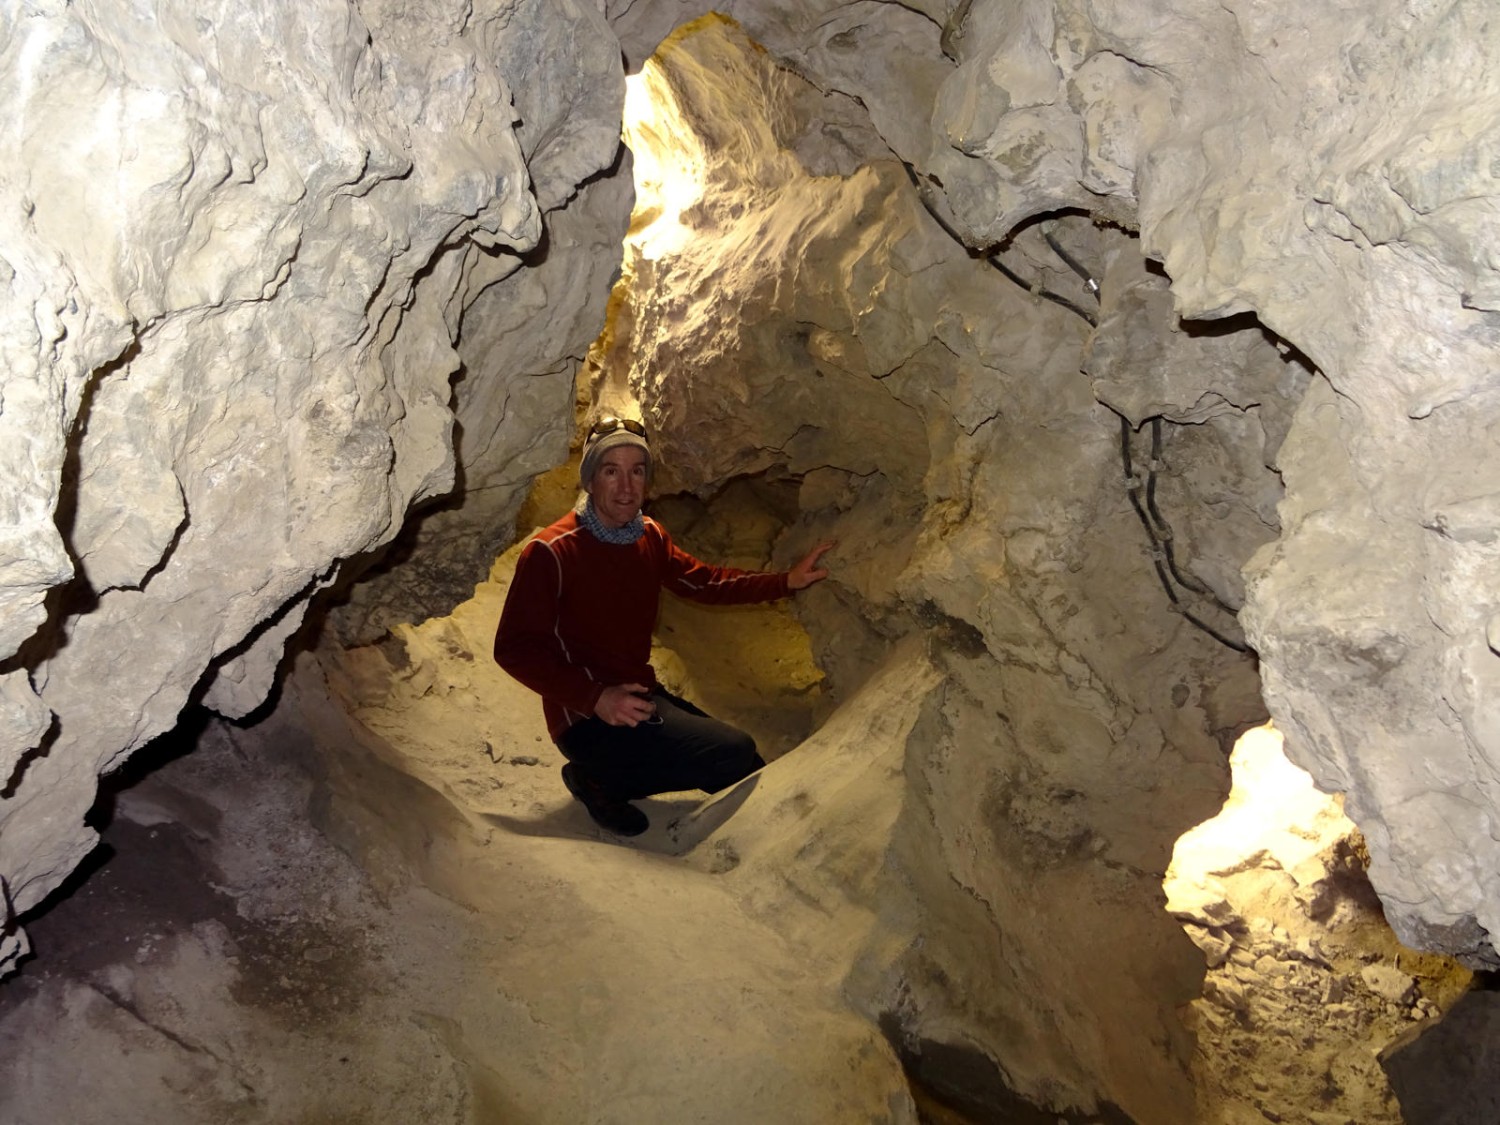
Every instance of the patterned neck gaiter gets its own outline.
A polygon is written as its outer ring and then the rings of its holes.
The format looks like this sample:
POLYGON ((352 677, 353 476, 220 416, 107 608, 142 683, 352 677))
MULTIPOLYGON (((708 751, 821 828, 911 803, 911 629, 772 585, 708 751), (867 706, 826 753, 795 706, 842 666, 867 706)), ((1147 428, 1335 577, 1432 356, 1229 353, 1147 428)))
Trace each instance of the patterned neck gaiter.
POLYGON ((606 527, 598 516, 588 493, 583 493, 576 504, 574 510, 581 525, 597 539, 603 542, 616 545, 628 545, 637 541, 644 533, 644 517, 638 512, 630 522, 619 528, 606 527))

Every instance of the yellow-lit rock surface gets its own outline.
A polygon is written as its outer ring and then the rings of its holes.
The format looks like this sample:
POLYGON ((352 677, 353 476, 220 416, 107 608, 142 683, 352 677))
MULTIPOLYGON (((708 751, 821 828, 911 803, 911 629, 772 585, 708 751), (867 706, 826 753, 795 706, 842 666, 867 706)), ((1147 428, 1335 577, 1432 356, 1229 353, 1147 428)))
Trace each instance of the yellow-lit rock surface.
MULTIPOLYGON (((102 1111, 148 1119, 910 1121, 922 1114, 1180 1123, 1203 1110, 1204 959, 1168 911, 1161 883, 1178 836, 1219 809, 1233 737, 1270 714, 1318 785, 1341 794, 1399 939, 1493 968, 1500 887, 1495 847, 1500 561, 1495 479, 1494 24, 1484 0, 1326 4, 1036 0, 901 4, 745 0, 714 16, 677 2, 349 5, 76 5, 19 5, 0 40, 0 632, 0 973, 40 953, 4 1001, 11 1117, 39 1123, 102 1111), (774 762, 754 784, 712 805, 666 800, 640 849, 603 841, 560 789, 535 702, 486 659, 505 564, 527 493, 596 409, 637 410, 653 430, 662 518, 705 557, 778 568, 832 537, 834 575, 783 611, 664 614, 662 675, 758 733, 774 762), (89 857, 114 805, 117 857, 75 898, 129 928, 88 948, 91 915, 39 909, 89 857), (129 789, 134 770, 201 735, 203 749, 129 789), (156 1067, 121 1093, 114 1063, 122 1043, 156 1067), (645 68, 626 113, 625 69, 645 68)), ((1364 990, 1412 1013, 1399 977, 1371 971, 1364 990)), ((1212 1113, 1255 1105, 1216 1085, 1212 1113)))

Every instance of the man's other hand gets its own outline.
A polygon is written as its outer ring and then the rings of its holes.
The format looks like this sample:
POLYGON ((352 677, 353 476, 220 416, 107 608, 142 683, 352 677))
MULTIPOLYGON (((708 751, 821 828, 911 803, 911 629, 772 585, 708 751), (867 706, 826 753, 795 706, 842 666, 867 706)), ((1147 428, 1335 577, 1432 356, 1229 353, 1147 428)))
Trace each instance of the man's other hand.
POLYGON ((655 712, 655 707, 649 698, 649 689, 644 685, 632 683, 607 687, 601 694, 595 706, 595 714, 609 725, 633 727, 650 718, 655 712))
POLYGON ((835 542, 824 542, 815 547, 788 572, 788 588, 793 591, 801 590, 827 577, 829 573, 828 569, 818 566, 819 559, 835 546, 835 542))

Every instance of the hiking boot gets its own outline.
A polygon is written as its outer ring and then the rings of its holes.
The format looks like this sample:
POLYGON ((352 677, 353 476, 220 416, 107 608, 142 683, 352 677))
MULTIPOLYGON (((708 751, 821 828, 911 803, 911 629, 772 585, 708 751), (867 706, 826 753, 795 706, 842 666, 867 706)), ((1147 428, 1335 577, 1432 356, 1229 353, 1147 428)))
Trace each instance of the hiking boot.
POLYGON ((596 782, 581 773, 573 762, 562 766, 562 779, 569 792, 584 805, 592 819, 600 826, 617 835, 629 837, 643 833, 650 824, 646 815, 627 801, 611 796, 596 782))

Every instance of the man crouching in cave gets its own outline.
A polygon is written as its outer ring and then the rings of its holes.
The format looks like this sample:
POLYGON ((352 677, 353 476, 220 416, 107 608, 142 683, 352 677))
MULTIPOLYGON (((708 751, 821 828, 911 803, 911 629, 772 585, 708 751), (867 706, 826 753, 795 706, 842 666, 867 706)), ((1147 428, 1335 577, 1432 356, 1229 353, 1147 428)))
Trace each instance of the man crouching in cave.
POLYGON ((629 802, 660 793, 701 789, 713 794, 765 765, 751 736, 662 689, 649 660, 661 589, 700 603, 723 605, 773 601, 825 578, 828 572, 817 563, 832 544, 820 544, 786 573, 749 572, 705 564, 676 547, 663 527, 641 511, 653 473, 653 458, 641 423, 603 416, 587 434, 580 470, 582 495, 573 510, 532 538, 520 555, 496 635, 493 657, 509 674, 541 695, 549 732, 563 753, 562 782, 601 827, 623 836, 637 836, 649 826, 646 815, 629 802))

